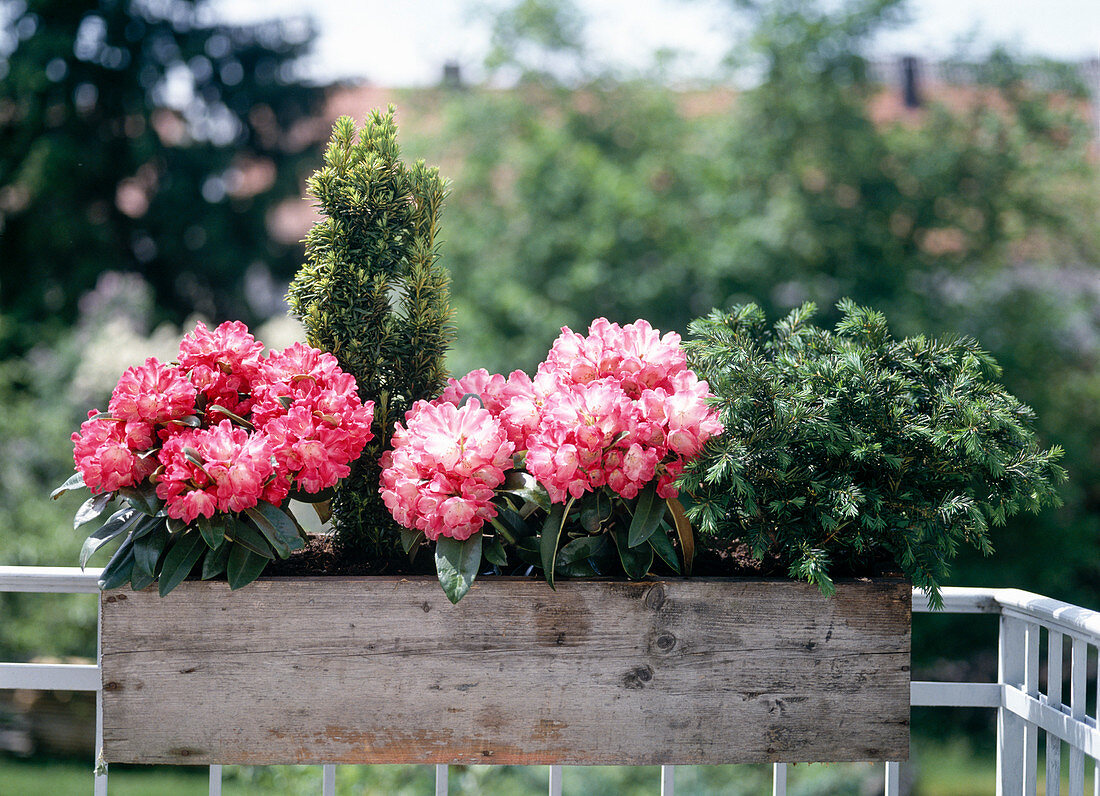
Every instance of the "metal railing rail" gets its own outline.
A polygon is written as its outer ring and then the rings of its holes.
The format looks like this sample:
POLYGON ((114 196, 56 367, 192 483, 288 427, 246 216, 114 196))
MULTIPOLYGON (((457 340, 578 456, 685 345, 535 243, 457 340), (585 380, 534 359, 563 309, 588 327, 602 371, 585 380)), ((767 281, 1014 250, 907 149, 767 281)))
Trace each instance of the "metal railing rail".
MULTIPOLYGON (((973 707, 997 710, 997 796, 1036 793, 1039 731, 1045 733, 1045 780, 1047 796, 1060 795, 1063 744, 1068 747, 1069 795, 1085 795, 1085 757, 1093 759, 1093 794, 1100 796, 1100 726, 1096 715, 1087 715, 1089 647, 1100 653, 1100 613, 1018 589, 943 588, 944 614, 999 614, 998 681, 992 683, 912 681, 911 705, 925 707, 973 707), (1045 637, 1047 673, 1045 688, 1040 690, 1040 650, 1045 637), (1069 684, 1069 702, 1064 701, 1066 680, 1069 684)), ((102 746, 102 698, 98 652, 96 664, 0 663, 0 689, 61 690, 88 691, 97 693, 96 750, 102 746)), ((0 592, 96 593, 99 570, 58 567, 0 567, 0 592)), ((886 796, 898 796, 900 789, 900 764, 885 763, 884 788, 886 796)), ((321 765, 321 788, 323 796, 335 796, 336 765, 321 765)), ((773 764, 773 796, 786 796, 787 764, 773 764)), ((661 796, 674 796, 675 766, 661 766, 661 796)), ((95 796, 107 795, 107 766, 98 760, 94 780, 95 796)), ((562 766, 549 766, 549 796, 561 796, 562 766)), ((435 795, 444 796, 448 793, 448 766, 436 766, 435 795)), ((221 796, 222 766, 209 766, 210 796, 221 796)), ((925 593, 914 590, 913 612, 929 612, 925 593)), ((1096 686, 1096 704, 1100 706, 1100 676, 1096 686)))

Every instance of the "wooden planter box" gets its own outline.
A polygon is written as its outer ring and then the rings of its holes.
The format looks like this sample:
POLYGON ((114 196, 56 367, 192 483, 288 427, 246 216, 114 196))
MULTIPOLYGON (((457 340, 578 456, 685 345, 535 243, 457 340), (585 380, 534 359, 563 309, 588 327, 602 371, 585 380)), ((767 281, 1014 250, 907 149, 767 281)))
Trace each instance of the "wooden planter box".
POLYGON ((433 577, 262 579, 235 593, 223 582, 186 582, 163 600, 154 591, 115 590, 101 595, 104 757, 110 763, 259 764, 294 763, 693 764, 908 759, 911 589, 900 580, 841 581, 834 599, 803 583, 738 579, 674 579, 646 582, 568 581, 552 592, 542 581, 483 577, 457 607, 450 605, 433 577))

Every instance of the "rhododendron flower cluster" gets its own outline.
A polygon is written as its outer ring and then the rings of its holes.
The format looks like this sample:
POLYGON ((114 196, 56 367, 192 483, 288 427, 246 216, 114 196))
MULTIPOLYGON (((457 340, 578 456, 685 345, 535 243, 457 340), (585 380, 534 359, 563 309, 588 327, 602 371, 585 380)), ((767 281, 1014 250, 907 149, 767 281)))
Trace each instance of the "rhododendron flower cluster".
MULTIPOLYGON (((472 533, 468 524, 461 524, 458 536, 453 526, 434 517, 439 494, 460 495, 449 460, 431 456, 429 451, 454 444, 454 430, 443 430, 434 418, 443 410, 448 418, 475 405, 479 431, 486 438, 504 437, 516 453, 523 453, 526 471, 545 488, 552 502, 560 503, 604 487, 630 500, 652 481, 660 498, 676 498, 675 480, 686 462, 699 453, 708 439, 723 430, 715 411, 708 406, 709 387, 688 368, 678 334, 661 335, 643 320, 622 327, 601 318, 593 322, 586 337, 564 328, 533 379, 518 370, 506 378, 480 369, 453 380, 434 402, 420 402, 406 416, 409 430, 394 435, 394 454, 383 461, 383 497, 397 521, 411 528, 422 528, 432 539, 441 534, 461 539, 472 533), (409 462, 430 461, 432 467, 418 469, 414 480, 409 462)), ((504 480, 494 464, 491 477, 479 482, 475 527, 495 515, 490 489, 504 480)))
POLYGON ((383 468, 381 494, 395 519, 404 526, 421 530, 432 541, 442 535, 460 540, 468 538, 496 513, 491 504, 495 488, 505 480, 505 469, 511 468, 514 447, 500 423, 475 399, 459 407, 447 401, 417 402, 407 414, 406 424, 397 423, 392 439, 393 449, 384 454, 381 463, 383 468))
POLYGON ((75 466, 94 495, 151 482, 169 517, 189 522, 221 512, 240 513, 263 501, 279 506, 295 490, 314 494, 333 486, 350 472, 349 466, 372 436, 373 403, 360 401, 353 377, 342 371, 334 357, 301 344, 263 356, 263 348, 240 322, 227 322, 210 331, 202 322, 181 341, 176 365, 151 359, 124 372, 110 399, 107 413, 93 412, 73 437, 75 466))

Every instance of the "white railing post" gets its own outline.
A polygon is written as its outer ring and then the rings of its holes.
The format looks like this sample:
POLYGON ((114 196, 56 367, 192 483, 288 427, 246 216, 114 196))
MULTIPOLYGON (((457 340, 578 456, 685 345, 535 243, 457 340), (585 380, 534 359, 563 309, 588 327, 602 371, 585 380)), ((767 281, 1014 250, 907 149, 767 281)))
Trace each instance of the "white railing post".
POLYGON ((899 796, 900 792, 900 763, 896 762, 886 762, 885 767, 884 796, 899 796))
POLYGON ((549 796, 561 796, 562 792, 562 767, 559 765, 551 765, 549 768, 549 785, 548 790, 549 796))
POLYGON ((773 781, 772 796, 786 796, 787 790, 787 764, 783 763, 775 763, 773 766, 773 781))
MULTIPOLYGON (((1023 689, 1030 696, 1038 700, 1039 694, 1038 680, 1039 670, 1040 626, 1028 621, 1025 630, 1025 641, 1024 650, 1025 660, 1023 689)), ((1025 725, 1023 757, 1023 793, 1031 796, 1036 793, 1037 777, 1037 756, 1038 726, 1029 720, 1025 725)))
MULTIPOLYGON (((1063 634, 1049 628, 1048 634, 1047 679, 1047 703, 1056 709, 1060 709, 1062 705, 1063 677, 1063 634)), ((1046 736, 1046 796, 1059 796, 1061 781, 1061 741, 1055 734, 1048 732, 1046 736)))
MULTIPOLYGON (((1070 689, 1070 701, 1071 717, 1078 722, 1085 719, 1087 662, 1087 647, 1085 641, 1074 637, 1071 648, 1070 689)), ((1076 745, 1071 742, 1069 760, 1069 793, 1073 796, 1084 796, 1084 752, 1076 745)))
POLYGON ((447 796, 448 792, 448 787, 449 767, 445 764, 437 764, 435 767, 435 796, 447 796))
MULTIPOLYGON (((998 708, 996 761, 997 779, 996 796, 1016 796, 1023 793, 1023 771, 1022 760, 1024 753, 1025 721, 1003 705, 998 708)), ((1021 620, 1002 614, 1000 618, 998 681, 1005 687, 1021 689, 1024 683, 1025 671, 1025 623, 1021 620)))
POLYGON ((674 796, 675 792, 675 767, 668 765, 663 765, 661 768, 661 796, 674 796))
POLYGON ((221 796, 222 786, 222 766, 217 764, 213 764, 209 766, 209 796, 221 796))
POLYGON ((322 766, 322 792, 323 796, 335 796, 336 790, 336 766, 333 764, 326 764, 322 766))

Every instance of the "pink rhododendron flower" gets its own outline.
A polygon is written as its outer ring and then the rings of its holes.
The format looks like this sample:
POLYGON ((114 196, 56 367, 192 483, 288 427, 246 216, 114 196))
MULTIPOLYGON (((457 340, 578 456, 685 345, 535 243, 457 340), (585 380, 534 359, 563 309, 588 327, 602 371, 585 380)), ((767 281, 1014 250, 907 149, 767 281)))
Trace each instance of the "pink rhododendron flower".
POLYGON ((157 496, 165 501, 168 515, 191 523, 199 515, 210 517, 216 512, 239 512, 256 505, 262 497, 267 482, 274 476, 273 448, 268 436, 259 432, 250 433, 226 419, 215 426, 203 429, 187 429, 167 439, 159 453, 159 461, 165 468, 157 480, 157 496), (195 491, 202 491, 207 497, 188 496, 195 491))
POLYGON ((564 502, 569 495, 576 499, 586 492, 606 485, 628 499, 636 496, 641 487, 654 478, 654 469, 661 455, 658 451, 643 448, 638 442, 642 417, 640 410, 614 379, 607 378, 585 383, 560 384, 558 390, 546 397, 537 429, 528 438, 527 469, 547 490, 553 502, 564 502))
POLYGON ((122 375, 112 394, 108 407, 111 416, 121 420, 148 423, 163 423, 191 415, 195 412, 196 389, 176 367, 161 363, 155 358, 150 358, 142 365, 128 368, 122 375))
MULTIPOLYGON (((201 322, 181 341, 178 358, 180 369, 189 375, 191 381, 205 397, 206 406, 218 405, 242 417, 250 411, 252 382, 258 377, 263 345, 254 339, 244 324, 238 321, 226 321, 211 331, 201 322)), ((217 420, 216 413, 206 412, 212 422, 217 420)))
POLYGON ((144 457, 138 455, 148 449, 140 443, 151 440, 151 434, 146 434, 146 425, 137 423, 132 424, 110 419, 94 419, 100 412, 92 410, 78 432, 70 436, 74 446, 74 463, 92 493, 113 492, 120 488, 136 485, 149 476, 158 465, 154 456, 144 457), (140 432, 133 435, 127 434, 128 426, 140 432))
POLYGON ((475 399, 460 408, 447 401, 418 401, 406 414, 406 425, 397 424, 392 440, 393 450, 385 453, 381 461, 383 467, 381 493, 384 501, 394 518, 405 527, 422 530, 429 539, 435 540, 442 535, 464 541, 476 532, 497 513, 491 503, 495 488, 503 482, 514 448, 501 424, 475 399))
POLYGON ((512 372, 506 380, 501 374, 490 374, 484 369, 478 369, 459 379, 449 378, 447 386, 437 400, 459 405, 466 395, 478 395, 483 407, 501 423, 516 451, 527 449, 527 437, 537 425, 542 398, 536 385, 526 373, 518 370, 512 372))
POLYGON ((533 383, 534 398, 513 401, 503 414, 523 409, 538 418, 534 429, 527 431, 527 468, 547 489, 555 503, 605 485, 627 499, 635 497, 643 486, 656 478, 658 493, 663 497, 677 496, 673 482, 682 470, 684 460, 695 456, 709 437, 723 430, 716 413, 707 406, 709 388, 688 369, 678 334, 670 333, 663 336, 643 320, 621 327, 601 318, 593 322, 586 337, 564 327, 533 383))
POLYGON ((680 345, 680 336, 672 331, 662 336, 643 319, 622 327, 603 318, 592 321, 587 338, 564 327, 539 370, 555 372, 568 381, 583 383, 609 377, 617 380, 630 398, 637 399, 643 390, 669 386, 669 378, 686 369, 686 356, 680 345))

